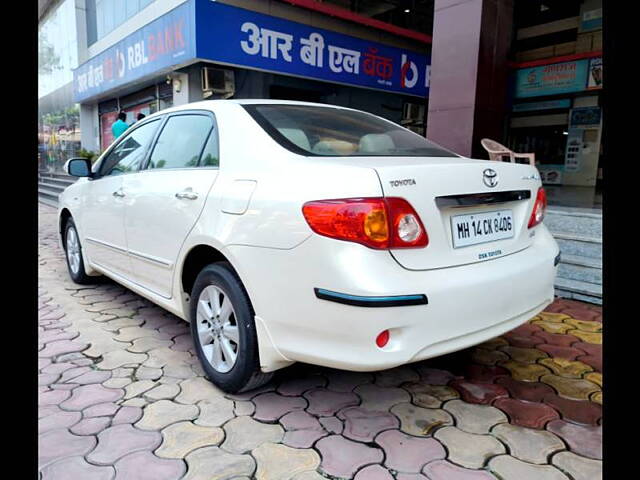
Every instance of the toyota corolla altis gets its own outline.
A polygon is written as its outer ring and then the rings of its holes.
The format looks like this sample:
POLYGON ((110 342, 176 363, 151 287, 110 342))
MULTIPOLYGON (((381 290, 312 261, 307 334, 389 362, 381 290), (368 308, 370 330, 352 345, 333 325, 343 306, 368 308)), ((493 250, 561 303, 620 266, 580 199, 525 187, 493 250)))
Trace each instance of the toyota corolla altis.
POLYGON ((559 248, 542 222, 547 201, 535 166, 470 159, 455 154, 398 125, 371 114, 347 108, 300 102, 260 100, 201 101, 157 112, 132 126, 102 154, 93 167, 85 159, 72 159, 65 165, 68 173, 81 178, 62 193, 59 200, 60 235, 72 280, 81 284, 102 273, 189 322, 197 354, 209 379, 230 393, 251 389, 267 381, 274 371, 298 361, 355 371, 386 369, 472 346, 519 326, 552 302, 559 248))

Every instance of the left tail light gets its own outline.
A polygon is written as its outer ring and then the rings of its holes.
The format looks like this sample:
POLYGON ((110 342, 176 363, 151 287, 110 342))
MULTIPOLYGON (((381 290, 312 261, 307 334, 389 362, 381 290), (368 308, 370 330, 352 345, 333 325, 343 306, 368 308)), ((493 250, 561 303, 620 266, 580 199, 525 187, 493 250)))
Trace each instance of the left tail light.
POLYGON ((394 197, 379 198, 357 198, 313 201, 305 203, 302 209, 305 219, 314 232, 331 238, 359 243, 375 249, 418 248, 425 247, 428 243, 428 235, 420 218, 413 208, 405 199, 394 197))
POLYGON ((528 224, 528 228, 531 228, 539 224, 543 221, 547 206, 547 200, 546 193, 544 188, 540 187, 537 193, 536 198, 531 216, 528 224))

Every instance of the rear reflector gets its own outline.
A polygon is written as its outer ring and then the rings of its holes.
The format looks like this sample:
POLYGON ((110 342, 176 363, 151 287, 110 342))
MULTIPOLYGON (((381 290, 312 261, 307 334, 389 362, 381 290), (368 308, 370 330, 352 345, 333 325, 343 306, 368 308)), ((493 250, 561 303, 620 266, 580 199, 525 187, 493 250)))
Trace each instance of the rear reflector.
POLYGON ((528 224, 528 228, 532 228, 542 222, 546 211, 547 204, 547 200, 546 193, 544 188, 540 187, 537 193, 536 198, 530 219, 528 224))
POLYGON ((413 208, 405 199, 393 197, 383 198, 358 198, 314 201, 305 203, 302 210, 307 222, 314 232, 331 238, 359 243, 375 249, 416 248, 425 247, 428 243, 427 233, 418 215, 413 208))
POLYGON ((390 337, 389 331, 388 330, 384 330, 377 336, 376 341, 377 346, 381 348, 385 346, 388 342, 390 337))

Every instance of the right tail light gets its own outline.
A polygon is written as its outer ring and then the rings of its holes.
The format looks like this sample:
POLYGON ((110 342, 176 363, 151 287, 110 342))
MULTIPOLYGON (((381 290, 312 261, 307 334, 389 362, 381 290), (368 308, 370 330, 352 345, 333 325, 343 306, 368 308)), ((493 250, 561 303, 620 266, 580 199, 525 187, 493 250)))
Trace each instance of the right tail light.
POLYGON ((529 229, 541 223, 543 220, 546 210, 547 204, 547 200, 546 193, 544 188, 540 187, 537 193, 536 198, 531 216, 529 220, 528 227, 529 229))

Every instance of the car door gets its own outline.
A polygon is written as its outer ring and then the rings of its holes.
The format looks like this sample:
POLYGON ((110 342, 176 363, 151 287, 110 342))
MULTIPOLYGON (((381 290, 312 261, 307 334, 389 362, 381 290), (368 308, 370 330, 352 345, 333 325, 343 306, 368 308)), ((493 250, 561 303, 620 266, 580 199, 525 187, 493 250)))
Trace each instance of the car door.
POLYGON ((152 292, 171 299, 173 271, 181 246, 200 215, 210 190, 218 175, 218 134, 213 113, 202 111, 183 111, 169 116, 164 125, 142 170, 138 174, 124 177, 123 189, 127 199, 125 227, 133 274, 136 282, 152 292))
POLYGON ((127 246, 124 222, 126 200, 122 189, 124 180, 137 172, 143 161, 154 136, 161 122, 156 118, 138 126, 126 133, 101 162, 96 176, 87 183, 83 205, 82 226, 84 240, 83 244, 87 251, 92 264, 122 276, 129 277, 131 268, 127 252, 127 246))

